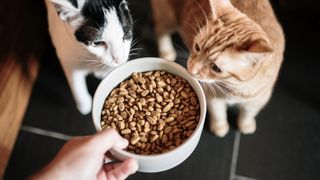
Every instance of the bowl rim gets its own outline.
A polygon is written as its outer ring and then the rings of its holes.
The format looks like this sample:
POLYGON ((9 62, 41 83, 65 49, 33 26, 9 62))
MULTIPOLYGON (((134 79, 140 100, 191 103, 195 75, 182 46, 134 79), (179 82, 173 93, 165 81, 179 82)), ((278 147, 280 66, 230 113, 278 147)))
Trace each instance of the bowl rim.
MULTIPOLYGON (((185 72, 188 78, 177 75, 184 79, 186 79, 193 89, 196 89, 188 80, 192 81, 197 86, 199 90, 199 94, 196 92, 199 101, 200 109, 200 117, 197 126, 190 137, 189 137, 180 145, 172 150, 163 153, 150 155, 145 155, 137 154, 121 149, 116 148, 112 148, 111 151, 114 151, 122 155, 136 159, 148 159, 161 158, 169 155, 183 148, 196 136, 195 132, 202 131, 201 124, 205 122, 206 116, 207 107, 205 95, 202 87, 198 80, 191 76, 184 67, 178 64, 173 61, 166 60, 161 58, 151 57, 140 58, 131 60, 121 65, 110 72, 99 84, 94 94, 93 102, 92 107, 92 119, 97 132, 103 131, 102 130, 101 126, 95 123, 95 117, 94 113, 96 108, 95 104, 97 104, 99 96, 98 98, 97 93, 104 90, 103 85, 108 79, 121 71, 128 66, 130 66, 138 61, 144 62, 148 60, 149 61, 158 61, 162 63, 168 64, 173 67, 185 72), (203 100, 203 104, 200 103, 200 98, 204 99, 203 100)), ((157 69, 149 71, 157 71, 157 69)), ((110 90, 106 97, 110 94, 110 90)), ((144 70, 140 72, 145 72, 144 70)), ((104 99, 103 103, 106 101, 104 99)), ((117 84, 115 87, 119 85, 117 84)), ((99 112, 103 110, 99 110, 99 112)))

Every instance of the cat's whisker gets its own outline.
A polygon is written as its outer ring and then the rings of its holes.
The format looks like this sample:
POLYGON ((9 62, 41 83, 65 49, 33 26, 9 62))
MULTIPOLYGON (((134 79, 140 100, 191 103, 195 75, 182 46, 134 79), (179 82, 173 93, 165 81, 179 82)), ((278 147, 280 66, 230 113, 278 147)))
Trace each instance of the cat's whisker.
POLYGON ((221 83, 225 84, 232 87, 232 86, 236 86, 240 84, 235 82, 234 83, 230 82, 227 82, 221 81, 221 83))
POLYGON ((210 86, 213 91, 214 91, 215 95, 217 94, 217 90, 212 86, 209 85, 209 88, 210 86))
POLYGON ((141 53, 137 52, 130 52, 129 55, 133 54, 137 55, 141 53))
POLYGON ((86 67, 96 67, 101 65, 103 63, 93 63, 89 64, 86 64, 86 67))
POLYGON ((216 88, 217 88, 223 93, 227 95, 231 94, 222 87, 218 84, 216 83, 214 83, 216 88))
POLYGON ((129 51, 143 51, 143 48, 134 48, 129 51))
MULTIPOLYGON (((207 24, 201 25, 203 24, 199 22, 199 18, 197 18, 195 19, 198 25, 199 32, 197 33, 202 34, 204 34, 204 32, 209 30, 208 27, 209 21, 207 15, 202 7, 198 2, 194 1, 200 9, 202 14, 203 14, 203 18, 204 17, 206 22, 205 23, 207 24), (205 26, 205 30, 201 27, 205 26)), ((197 17, 196 15, 195 17, 197 17)))
POLYGON ((144 50, 140 49, 134 49, 129 52, 131 53, 138 53, 144 50))
POLYGON ((103 64, 104 63, 98 60, 83 60, 85 61, 81 61, 83 62, 87 65, 91 66, 97 64, 101 64, 99 63, 103 64))
POLYGON ((102 64, 99 64, 95 67, 100 70, 105 68, 107 66, 105 64, 101 63, 102 64))
POLYGON ((229 89, 232 89, 232 87, 231 87, 226 83, 217 81, 216 83, 220 85, 229 89))
POLYGON ((214 93, 210 88, 207 83, 203 83, 204 88, 205 86, 206 92, 207 93, 209 93, 214 94, 214 93))
POLYGON ((234 92, 234 88, 231 86, 227 84, 229 83, 218 81, 215 83, 219 84, 219 85, 224 87, 228 92, 232 93, 233 90, 234 92))
POLYGON ((92 61, 90 62, 86 63, 90 65, 93 64, 97 64, 102 62, 96 61, 92 61))
MULTIPOLYGON (((198 31, 195 26, 196 25, 188 24, 189 27, 193 29, 191 30, 195 31, 193 33, 197 34, 198 32, 198 31)), ((190 33, 190 32, 189 31, 189 33, 190 33)))
POLYGON ((206 83, 211 92, 214 96, 217 95, 217 92, 215 88, 213 87, 215 86, 210 85, 212 84, 206 83))
POLYGON ((136 18, 136 19, 132 21, 132 25, 134 28, 135 24, 136 23, 142 18, 140 17, 136 18))
MULTIPOLYGON (((198 33, 198 32, 201 28, 201 26, 198 18, 195 17, 197 17, 195 14, 194 16, 196 23, 196 24, 191 25, 190 23, 190 27, 192 27, 192 29, 196 32, 194 33, 198 33)), ((194 13, 193 11, 192 13, 194 13)))
POLYGON ((88 67, 93 67, 94 66, 101 65, 101 64, 106 66, 103 62, 97 59, 85 59, 81 61, 87 64, 84 64, 88 67))
POLYGON ((207 88, 206 84, 200 81, 199 82, 205 93, 207 93, 207 88))
POLYGON ((88 53, 83 53, 85 54, 81 54, 81 57, 84 59, 91 59, 98 60, 98 59, 95 55, 88 53))
POLYGON ((82 60, 82 62, 99 62, 99 60, 97 59, 87 59, 89 58, 82 60))
POLYGON ((226 94, 231 95, 232 93, 232 92, 224 87, 220 86, 222 85, 217 84, 217 87, 218 85, 220 89, 226 94))
POLYGON ((208 88, 206 84, 200 81, 199 81, 201 86, 202 86, 203 89, 206 95, 208 92, 208 88))
POLYGON ((139 42, 139 40, 137 38, 133 40, 130 47, 131 48, 138 44, 139 42))
POLYGON ((129 57, 133 55, 138 55, 139 53, 140 52, 144 50, 141 48, 134 48, 132 49, 131 49, 129 53, 129 57))
POLYGON ((206 24, 208 24, 208 19, 207 15, 202 7, 199 3, 200 2, 194 1, 198 6, 200 9, 206 21, 206 24))
POLYGON ((94 59, 86 58, 88 59, 84 59, 81 61, 86 62, 99 61, 98 59, 94 59))
MULTIPOLYGON (((201 23, 199 21, 199 17, 198 19, 195 15, 195 21, 197 22, 197 26, 198 30, 197 29, 196 33, 201 35, 205 33, 205 31, 202 27, 201 23)), ((208 26, 204 27, 206 28, 206 31, 208 31, 208 26)))
POLYGON ((210 86, 215 89, 216 93, 217 91, 217 90, 222 93, 227 94, 224 90, 221 89, 218 85, 214 83, 210 83, 210 86))
POLYGON ((223 86, 217 82, 212 83, 216 85, 215 87, 216 87, 221 91, 226 94, 229 95, 232 93, 231 91, 227 89, 223 86))
POLYGON ((135 56, 139 54, 129 54, 129 56, 131 59, 134 55, 135 56))
POLYGON ((100 64, 100 62, 93 62, 91 63, 84 64, 88 67, 94 66, 100 64))
POLYGON ((199 18, 197 18, 196 16, 194 17, 197 24, 196 24, 199 32, 200 30, 201 32, 202 27, 201 29, 201 24, 199 20, 199 18))
MULTIPOLYGON (((197 19, 197 15, 193 12, 195 11, 192 11, 193 16, 195 19, 196 24, 194 25, 190 24, 189 27, 190 27, 195 31, 193 32, 197 34, 199 31, 201 32, 202 27, 200 22, 198 18, 197 19)), ((195 0, 194 3, 195 1, 200 8, 202 7, 200 6, 199 5, 195 0)))

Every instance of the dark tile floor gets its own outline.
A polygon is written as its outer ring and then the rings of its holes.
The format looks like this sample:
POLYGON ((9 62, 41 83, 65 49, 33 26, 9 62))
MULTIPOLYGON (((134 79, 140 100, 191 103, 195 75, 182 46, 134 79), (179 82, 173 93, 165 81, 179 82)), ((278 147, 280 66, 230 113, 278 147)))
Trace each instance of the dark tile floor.
MULTIPOLYGON (((286 32, 287 44, 284 64, 272 100, 258 116, 258 131, 252 135, 242 135, 233 129, 225 138, 218 138, 209 133, 206 127, 203 133, 199 145, 191 156, 179 166, 166 172, 151 174, 137 173, 128 179, 190 179, 245 180, 255 179, 290 180, 319 179, 320 175, 320 82, 318 72, 320 62, 318 56, 318 42, 320 42, 319 29, 319 21, 290 12, 275 3, 276 11, 286 32)), ((77 111, 59 63, 54 53, 52 46, 48 43, 42 62, 39 76, 35 85, 19 136, 6 171, 5 179, 22 179, 36 171, 52 159, 64 142, 72 136, 91 134, 95 132, 90 116, 82 116, 77 111)), ((137 29, 135 33, 140 42, 139 46, 144 49, 138 56, 156 56, 156 50, 150 21, 151 15, 147 1, 131 3, 134 16, 137 21, 136 25, 137 29)), ((176 37, 176 46, 180 51, 179 63, 184 64, 185 49, 180 40, 176 37)), ((93 93, 98 83, 93 77, 89 77, 88 81, 91 93, 93 93)))

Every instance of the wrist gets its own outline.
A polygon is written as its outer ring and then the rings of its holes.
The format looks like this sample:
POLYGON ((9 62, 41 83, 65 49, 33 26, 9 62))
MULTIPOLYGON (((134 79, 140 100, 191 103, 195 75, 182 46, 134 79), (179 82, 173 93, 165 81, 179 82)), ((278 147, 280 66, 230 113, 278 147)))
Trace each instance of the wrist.
POLYGON ((62 172, 58 170, 57 167, 53 167, 50 162, 50 164, 49 164, 34 174, 32 176, 27 179, 34 180, 39 180, 37 179, 46 180, 58 180, 62 179, 61 173, 62 172))

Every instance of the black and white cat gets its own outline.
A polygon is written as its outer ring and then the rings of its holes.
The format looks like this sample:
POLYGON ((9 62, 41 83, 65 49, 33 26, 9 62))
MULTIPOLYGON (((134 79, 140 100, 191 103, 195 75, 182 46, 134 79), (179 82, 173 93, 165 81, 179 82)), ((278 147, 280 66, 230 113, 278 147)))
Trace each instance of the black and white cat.
POLYGON ((88 92, 85 79, 88 73, 94 72, 95 77, 102 78, 115 67, 127 61, 129 55, 132 39, 132 19, 127 4, 125 0, 45 0, 47 5, 49 30, 53 44, 66 76, 77 106, 79 110, 82 114, 87 114, 91 112, 92 98, 88 92))

